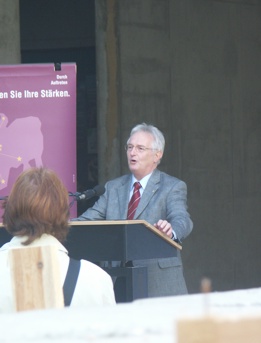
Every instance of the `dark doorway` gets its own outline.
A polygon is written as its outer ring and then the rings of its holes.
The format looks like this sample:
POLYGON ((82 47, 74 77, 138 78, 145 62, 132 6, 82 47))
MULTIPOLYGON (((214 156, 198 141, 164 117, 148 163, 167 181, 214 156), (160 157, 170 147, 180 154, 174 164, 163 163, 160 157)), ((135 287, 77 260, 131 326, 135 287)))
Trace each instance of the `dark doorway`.
MULTIPOLYGON (((77 190, 81 192, 94 187, 98 182, 97 149, 97 126, 96 95, 96 68, 95 45, 95 11, 94 0, 78 0, 76 3, 69 0, 22 0, 20 4, 21 57, 22 63, 57 63, 74 62, 77 66, 77 190)), ((78 215, 91 205, 90 201, 82 201, 78 203, 78 215)))

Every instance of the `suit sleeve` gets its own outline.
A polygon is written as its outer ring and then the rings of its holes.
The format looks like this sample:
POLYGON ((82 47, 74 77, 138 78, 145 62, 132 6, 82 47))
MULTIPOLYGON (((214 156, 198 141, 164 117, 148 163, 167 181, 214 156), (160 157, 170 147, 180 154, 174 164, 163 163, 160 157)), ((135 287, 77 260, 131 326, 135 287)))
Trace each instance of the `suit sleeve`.
POLYGON ((107 198, 107 185, 105 185, 106 191, 104 194, 99 197, 99 198, 92 207, 89 208, 77 218, 73 219, 74 222, 74 220, 78 221, 93 220, 105 220, 106 218, 107 198))
POLYGON ((191 232, 193 228, 193 224, 190 218, 190 216, 187 210, 187 187, 184 181, 179 181, 172 187, 168 195, 167 200, 167 216, 166 220, 170 222, 175 233, 178 239, 182 242, 191 232))

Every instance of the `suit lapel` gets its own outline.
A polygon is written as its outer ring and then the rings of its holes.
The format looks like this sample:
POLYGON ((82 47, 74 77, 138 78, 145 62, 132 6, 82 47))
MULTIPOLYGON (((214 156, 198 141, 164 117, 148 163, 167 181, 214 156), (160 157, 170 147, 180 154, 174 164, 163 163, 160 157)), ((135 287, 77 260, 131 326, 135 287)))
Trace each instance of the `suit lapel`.
POLYGON ((157 191, 160 185, 160 171, 157 169, 155 169, 150 178, 142 195, 140 202, 138 206, 135 214, 134 219, 136 219, 141 215, 144 210, 148 205, 151 200, 151 199, 157 191))
POLYGON ((121 186, 117 189, 119 202, 119 209, 120 215, 122 219, 126 219, 127 217, 128 204, 129 200, 129 194, 131 185, 131 181, 132 179, 130 174, 128 177, 123 180, 121 186))

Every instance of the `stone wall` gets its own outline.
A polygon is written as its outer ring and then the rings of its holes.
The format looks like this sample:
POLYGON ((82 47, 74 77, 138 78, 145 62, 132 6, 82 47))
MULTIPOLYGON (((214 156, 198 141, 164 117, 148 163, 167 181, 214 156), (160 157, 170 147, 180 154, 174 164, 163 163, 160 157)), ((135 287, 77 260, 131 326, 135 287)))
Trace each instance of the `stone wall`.
POLYGON ((0 0, 0 64, 13 64, 20 63, 20 39, 19 16, 19 0, 15 0, 11 1, 7 0, 0 0))

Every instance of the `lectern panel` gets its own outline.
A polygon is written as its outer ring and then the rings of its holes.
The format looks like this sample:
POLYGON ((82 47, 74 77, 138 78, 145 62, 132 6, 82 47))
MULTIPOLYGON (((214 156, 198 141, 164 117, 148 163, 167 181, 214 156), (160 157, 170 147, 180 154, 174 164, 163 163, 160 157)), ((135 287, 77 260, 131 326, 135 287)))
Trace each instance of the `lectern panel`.
POLYGON ((138 224, 92 225, 88 225, 72 226, 68 239, 65 245, 67 248, 71 257, 77 259, 81 258, 96 262, 99 261, 124 261, 124 262, 132 260, 173 257, 177 256, 177 249, 171 245, 142 224, 138 224))
POLYGON ((164 240, 156 234, 143 225, 132 224, 128 224, 126 227, 126 239, 127 243, 126 248, 126 260, 145 259, 176 257, 177 255, 177 249, 164 240))
POLYGON ((0 247, 11 240, 12 236, 2 227, 0 227, 0 247))
POLYGON ((125 232, 120 227, 116 226, 110 226, 75 226, 71 228, 67 241, 64 245, 68 250, 70 256, 76 259, 86 259, 93 262, 102 261, 108 261, 112 260, 117 261, 121 261, 124 255, 125 245, 125 232))

